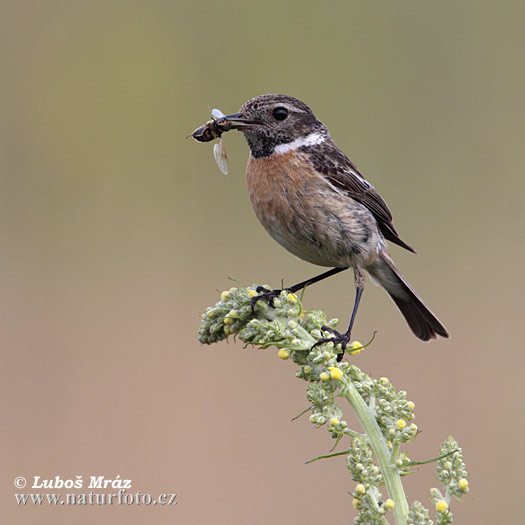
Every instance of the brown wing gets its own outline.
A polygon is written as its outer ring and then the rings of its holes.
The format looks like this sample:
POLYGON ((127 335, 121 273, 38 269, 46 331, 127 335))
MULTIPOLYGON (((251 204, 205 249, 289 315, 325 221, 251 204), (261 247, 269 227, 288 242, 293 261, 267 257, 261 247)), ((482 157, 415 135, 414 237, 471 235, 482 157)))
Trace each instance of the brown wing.
POLYGON ((328 140, 313 148, 309 147, 310 160, 315 169, 326 177, 332 185, 369 209, 376 219, 381 232, 386 239, 416 254, 414 249, 401 240, 393 225, 391 213, 386 203, 375 189, 362 175, 357 168, 351 161, 335 144, 332 140, 328 140))

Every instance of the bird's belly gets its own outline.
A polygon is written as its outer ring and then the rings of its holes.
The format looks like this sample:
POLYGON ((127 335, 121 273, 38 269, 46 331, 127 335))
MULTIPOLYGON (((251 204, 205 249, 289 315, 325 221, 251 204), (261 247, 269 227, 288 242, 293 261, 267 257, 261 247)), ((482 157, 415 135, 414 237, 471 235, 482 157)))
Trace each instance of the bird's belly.
POLYGON ((377 256, 378 247, 382 242, 382 237, 377 228, 377 224, 372 214, 360 203, 338 192, 300 156, 292 152, 290 154, 258 159, 250 158, 247 171, 248 187, 251 201, 258 219, 271 236, 286 249, 301 259, 320 266, 335 267, 365 266, 377 256))

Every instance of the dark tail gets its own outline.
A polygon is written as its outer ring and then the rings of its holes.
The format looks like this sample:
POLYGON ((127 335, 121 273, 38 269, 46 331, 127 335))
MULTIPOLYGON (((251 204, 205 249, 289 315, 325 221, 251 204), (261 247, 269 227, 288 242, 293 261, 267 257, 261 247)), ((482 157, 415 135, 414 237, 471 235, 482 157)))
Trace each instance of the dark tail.
POLYGON ((449 337, 447 330, 439 320, 425 305, 416 293, 405 280, 390 257, 388 253, 382 252, 378 260, 372 265, 366 268, 372 277, 376 279, 391 297, 402 314, 416 337, 424 341, 428 341, 436 338, 440 336, 447 338, 449 337))

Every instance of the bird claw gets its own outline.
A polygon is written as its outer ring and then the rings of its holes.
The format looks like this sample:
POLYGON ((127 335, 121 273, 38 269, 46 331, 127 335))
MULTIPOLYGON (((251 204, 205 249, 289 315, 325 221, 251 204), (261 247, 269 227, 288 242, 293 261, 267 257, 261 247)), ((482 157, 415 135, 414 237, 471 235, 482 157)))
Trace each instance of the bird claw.
POLYGON ((263 286, 258 286, 255 291, 259 294, 251 299, 251 307, 252 315, 255 315, 255 306, 258 301, 263 300, 267 300, 269 305, 273 308, 274 306, 274 300, 279 296, 282 291, 277 289, 275 290, 269 290, 263 286))
POLYGON ((337 354, 337 362, 340 362, 343 358, 346 347, 350 340, 351 335, 350 331, 342 334, 336 330, 328 326, 324 325, 320 328, 324 331, 331 333, 333 337, 319 339, 312 347, 311 350, 317 346, 325 343, 332 342, 335 348, 339 343, 341 346, 342 352, 337 354))

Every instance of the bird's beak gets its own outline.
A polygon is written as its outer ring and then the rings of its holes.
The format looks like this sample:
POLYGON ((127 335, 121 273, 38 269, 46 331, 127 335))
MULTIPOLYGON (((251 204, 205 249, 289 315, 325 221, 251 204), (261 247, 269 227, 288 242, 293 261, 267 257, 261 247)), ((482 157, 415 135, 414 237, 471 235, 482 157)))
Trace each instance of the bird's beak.
POLYGON ((224 117, 231 125, 231 129, 239 129, 241 130, 245 128, 249 128, 260 124, 260 122, 256 120, 252 120, 244 118, 240 113, 234 113, 236 114, 227 115, 224 117))

